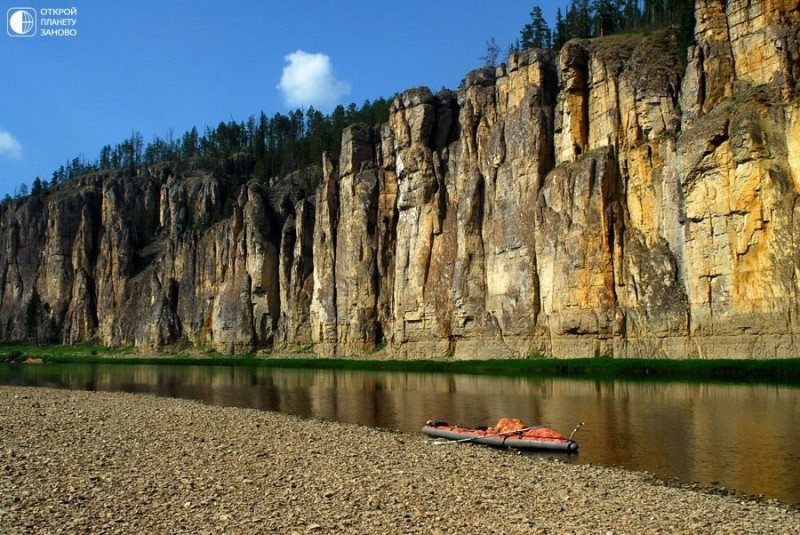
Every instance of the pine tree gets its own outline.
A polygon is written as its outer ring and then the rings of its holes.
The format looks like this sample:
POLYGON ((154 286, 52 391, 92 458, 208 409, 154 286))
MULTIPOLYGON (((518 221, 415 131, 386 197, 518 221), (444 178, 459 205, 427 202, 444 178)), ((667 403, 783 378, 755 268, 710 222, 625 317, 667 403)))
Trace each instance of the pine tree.
POLYGON ((38 196, 42 194, 44 190, 42 182, 40 178, 36 177, 32 184, 31 191, 31 195, 36 196, 38 196))
POLYGON ((500 47, 498 46, 494 37, 491 37, 486 43, 487 50, 486 51, 486 55, 481 57, 487 67, 492 67, 496 66, 497 62, 500 52, 500 47))
POLYGON ((592 30, 593 23, 591 13, 590 0, 571 0, 570 7, 566 17, 566 23, 573 38, 589 38, 594 36, 592 30))
POLYGON ((622 20, 623 22, 622 29, 627 32, 638 31, 642 23, 642 14, 639 7, 639 0, 625 0, 622 12, 622 20))
POLYGON ((39 318, 41 306, 41 299, 35 286, 26 307, 25 316, 26 335, 28 340, 35 339, 38 345, 38 334, 39 318))
POLYGON ((198 147, 199 135, 196 127, 193 127, 191 131, 187 131, 182 138, 181 147, 181 154, 184 159, 188 159, 193 158, 197 155, 198 147))
POLYGON ((622 28, 619 5, 617 0, 594 0, 592 4, 592 9, 595 15, 594 20, 595 25, 594 36, 600 36, 611 35, 619 32, 622 28))
POLYGON ((562 13, 561 8, 557 8, 553 42, 554 48, 559 49, 571 38, 567 30, 565 22, 562 13))
POLYGON ((525 24, 520 32, 521 44, 521 49, 534 48, 550 48, 552 45, 552 36, 551 31, 544 18, 542 10, 539 6, 534 6, 530 14, 531 19, 529 23, 525 24))
POLYGON ((659 6, 662 0, 643 0, 643 21, 645 26, 649 28, 655 28, 660 22, 660 11, 659 6))

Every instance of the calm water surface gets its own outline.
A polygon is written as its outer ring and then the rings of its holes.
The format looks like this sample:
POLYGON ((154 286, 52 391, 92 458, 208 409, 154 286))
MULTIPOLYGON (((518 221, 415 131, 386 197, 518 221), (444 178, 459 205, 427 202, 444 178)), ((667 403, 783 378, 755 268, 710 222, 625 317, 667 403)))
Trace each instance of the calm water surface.
POLYGON ((199 400, 210 404, 256 408, 315 418, 416 432, 428 418, 441 418, 451 423, 490 424, 505 416, 521 418, 525 423, 548 425, 568 435, 581 420, 586 424, 575 436, 581 447, 579 454, 563 458, 573 463, 595 463, 654 473, 660 477, 720 486, 800 505, 800 388, 780 386, 573 380, 554 378, 503 378, 438 374, 189 366, 108 365, 0 365, 0 384, 24 385, 91 390, 138 392, 199 400))

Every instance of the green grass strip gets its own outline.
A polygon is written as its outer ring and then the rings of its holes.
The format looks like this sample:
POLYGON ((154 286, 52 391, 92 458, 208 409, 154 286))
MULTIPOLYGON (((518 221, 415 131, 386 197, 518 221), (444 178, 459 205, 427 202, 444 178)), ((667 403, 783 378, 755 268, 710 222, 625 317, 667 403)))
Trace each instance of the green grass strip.
POLYGON ((96 345, 52 346, 31 346, 7 344, 0 346, 0 361, 12 354, 54 363, 237 366, 249 366, 277 368, 407 372, 511 376, 548 376, 593 379, 620 379, 698 381, 751 382, 800 384, 800 359, 747 360, 731 359, 699 360, 614 358, 604 357, 568 359, 538 358, 454 361, 450 360, 375 360, 315 358, 312 353, 301 352, 288 358, 258 356, 254 354, 239 356, 225 356, 210 350, 185 354, 160 354, 152 356, 143 356, 130 349, 111 349, 96 345))

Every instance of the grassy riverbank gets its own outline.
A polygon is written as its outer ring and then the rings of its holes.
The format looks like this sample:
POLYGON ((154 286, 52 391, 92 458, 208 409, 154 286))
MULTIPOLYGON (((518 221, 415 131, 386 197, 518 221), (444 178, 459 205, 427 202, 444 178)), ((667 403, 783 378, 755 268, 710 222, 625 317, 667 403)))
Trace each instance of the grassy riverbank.
POLYGON ((521 359, 454 361, 450 360, 408 360, 336 359, 318 358, 308 349, 294 352, 250 354, 239 356, 225 356, 211 350, 194 349, 171 353, 141 354, 131 348, 113 349, 98 345, 83 344, 70 346, 60 345, 39 346, 2 343, 0 347, 0 362, 34 360, 56 363, 150 364, 169 365, 258 366, 264 367, 388 371, 467 374, 510 376, 559 376, 575 378, 724 381, 745 382, 773 382, 800 384, 800 359, 752 360, 723 360, 617 359, 605 357, 570 359, 534 358, 521 359))

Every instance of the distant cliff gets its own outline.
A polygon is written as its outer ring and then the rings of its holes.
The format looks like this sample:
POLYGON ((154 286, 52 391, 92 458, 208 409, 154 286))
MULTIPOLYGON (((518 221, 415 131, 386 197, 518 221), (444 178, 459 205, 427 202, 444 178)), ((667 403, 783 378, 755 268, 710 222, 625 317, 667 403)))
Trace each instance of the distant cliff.
POLYGON ((149 348, 182 342, 238 353, 264 347, 313 346, 320 356, 364 355, 381 348, 396 358, 479 358, 525 356, 536 353, 561 357, 597 356, 770 358, 800 356, 800 13, 797 2, 782 0, 697 0, 695 43, 683 63, 669 33, 570 41, 559 53, 537 50, 511 55, 507 65, 471 72, 459 92, 410 89, 394 99, 388 124, 352 127, 344 132, 339 163, 322 156, 322 181, 314 194, 302 189, 294 177, 243 186, 228 212, 223 207, 221 179, 203 171, 176 176, 167 169, 146 179, 115 172, 96 173, 68 181, 49 194, 5 203, 0 212, 0 339, 36 338, 67 343, 95 340, 107 345, 149 348))

